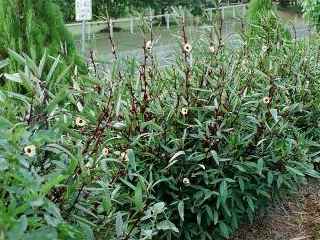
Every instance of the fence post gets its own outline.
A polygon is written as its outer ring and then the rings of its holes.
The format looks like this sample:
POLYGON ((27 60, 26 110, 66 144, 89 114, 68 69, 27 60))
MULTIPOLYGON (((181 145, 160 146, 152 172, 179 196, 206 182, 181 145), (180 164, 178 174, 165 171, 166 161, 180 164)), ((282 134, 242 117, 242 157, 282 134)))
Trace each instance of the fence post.
POLYGON ((209 11, 209 19, 211 23, 213 20, 213 11, 211 8, 209 11))
POLYGON ((87 29, 87 36, 89 42, 92 38, 91 31, 92 33, 91 29, 91 25, 89 21, 87 25, 88 26, 87 29))
POLYGON ((170 30, 170 15, 168 14, 166 14, 166 24, 167 30, 170 30))
POLYGON ((233 6, 233 19, 237 18, 236 17, 236 8, 237 7, 233 6))
POLYGON ((153 27, 153 15, 152 17, 153 13, 151 7, 149 10, 149 19, 151 30, 153 27))
POLYGON ((223 6, 221 9, 222 19, 224 20, 225 19, 224 8, 223 6))
POLYGON ((110 30, 109 28, 110 33, 110 36, 113 37, 113 23, 112 19, 110 19, 109 26, 110 30))
POLYGON ((81 47, 81 51, 84 57, 86 53, 85 47, 86 37, 85 28, 86 22, 83 20, 81 24, 82 31, 81 29, 82 34, 81 47))
POLYGON ((183 22, 185 25, 186 23, 185 11, 183 9, 183 16, 182 14, 183 22))
POLYGON ((130 33, 133 34, 134 32, 134 24, 133 19, 131 16, 130 23, 130 33))

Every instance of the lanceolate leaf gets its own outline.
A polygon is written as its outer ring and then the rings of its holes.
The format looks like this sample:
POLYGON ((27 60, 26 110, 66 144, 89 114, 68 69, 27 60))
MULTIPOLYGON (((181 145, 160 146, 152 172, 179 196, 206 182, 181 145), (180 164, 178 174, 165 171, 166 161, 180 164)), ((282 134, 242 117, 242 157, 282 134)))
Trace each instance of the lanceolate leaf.
POLYGON ((127 152, 128 157, 129 165, 133 171, 136 171, 137 166, 136 165, 135 155, 133 150, 131 149, 130 148, 127 152))
POLYGON ((178 233, 179 231, 177 227, 171 222, 169 220, 165 220, 163 221, 158 224, 157 225, 157 229, 159 230, 163 230, 167 231, 168 230, 178 233))
POLYGON ((142 188, 140 183, 139 182, 135 189, 134 198, 135 207, 139 210, 143 209, 143 195, 142 188))
POLYGON ((124 223, 122 218, 122 214, 119 212, 117 212, 116 219, 116 224, 115 222, 116 228, 116 235, 118 239, 121 239, 123 237, 124 233, 124 223))
POLYGON ((179 201, 178 205, 178 209, 179 215, 182 221, 184 221, 184 210, 185 212, 184 207, 184 202, 183 201, 179 201))

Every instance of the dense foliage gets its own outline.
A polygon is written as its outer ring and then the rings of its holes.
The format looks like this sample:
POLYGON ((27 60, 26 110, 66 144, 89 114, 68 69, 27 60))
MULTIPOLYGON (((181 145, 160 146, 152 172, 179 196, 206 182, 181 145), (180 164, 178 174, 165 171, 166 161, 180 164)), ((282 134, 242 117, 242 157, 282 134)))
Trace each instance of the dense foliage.
MULTIPOLYGON (((92 2, 93 6, 92 7, 93 14, 94 19, 99 19, 99 17, 107 16, 107 12, 111 17, 117 18, 115 17, 120 17, 128 13, 130 9, 130 2, 131 0, 93 0, 92 2)), ((68 22, 74 22, 75 20, 75 0, 53 0, 60 8, 63 13, 65 21, 68 22)))
POLYGON ((253 0, 249 3, 247 15, 247 20, 249 25, 247 31, 249 33, 251 42, 254 45, 255 42, 259 42, 258 39, 264 40, 268 42, 280 42, 288 40, 292 37, 289 32, 281 22, 273 5, 271 0, 253 0))
POLYGON ((38 61, 46 50, 49 54, 55 56, 59 55, 63 56, 63 60, 70 64, 77 60, 76 48, 70 34, 67 31, 64 25, 63 18, 59 9, 51 0, 46 1, 38 0, 0 0, 0 59, 4 59, 8 57, 8 49, 14 50, 20 53, 26 53, 34 59, 38 61))
MULTIPOLYGON (((65 66, 58 57, 54 59, 43 50, 40 60, 33 60, 28 55, 8 50, 9 57, 17 62, 19 68, 15 73, 5 72, 4 77, 20 88, 27 89, 28 94, 0 87, 0 236, 6 239, 124 239, 216 239, 229 237, 244 220, 252 220, 259 209, 285 192, 294 190, 297 185, 305 181, 306 176, 319 177, 318 173, 320 148, 319 135, 320 100, 319 95, 319 40, 296 42, 288 40, 284 42, 280 41, 281 26, 274 28, 261 28, 262 36, 253 43, 249 34, 244 33, 241 46, 235 49, 228 47, 208 32, 195 42, 188 41, 185 26, 182 26, 180 43, 182 51, 177 53, 175 66, 161 67, 153 53, 154 42, 147 32, 143 44, 144 59, 141 63, 134 59, 120 60, 115 53, 116 60, 109 71, 98 70, 94 61, 90 62, 90 74, 80 76, 76 67, 65 66), (72 82, 66 80, 71 74, 72 82)), ((11 63, 5 60, 0 62, 1 69, 11 63)))
POLYGON ((303 10, 305 14, 306 17, 313 23, 314 23, 318 31, 320 30, 320 1, 318 0, 303 0, 302 3, 303 10))

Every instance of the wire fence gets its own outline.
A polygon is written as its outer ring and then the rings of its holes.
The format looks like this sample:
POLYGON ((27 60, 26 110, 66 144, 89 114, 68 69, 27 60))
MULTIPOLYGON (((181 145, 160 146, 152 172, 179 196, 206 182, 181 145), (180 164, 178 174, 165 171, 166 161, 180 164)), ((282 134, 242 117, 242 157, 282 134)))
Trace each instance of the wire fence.
MULTIPOLYGON (((97 50, 101 49, 101 51, 105 53, 111 47, 108 42, 106 32, 110 33, 112 36, 119 44, 120 51, 126 51, 131 49, 140 48, 141 42, 141 22, 143 21, 147 22, 153 29, 155 35, 161 36, 158 42, 162 45, 166 45, 173 41, 170 35, 176 32, 178 25, 177 20, 182 14, 187 26, 191 28, 193 32, 200 31, 203 24, 203 19, 199 16, 195 16, 180 9, 173 13, 169 13, 158 15, 153 15, 151 10, 149 15, 142 18, 136 17, 132 17, 117 19, 111 19, 108 21, 102 21, 86 22, 85 33, 86 50, 92 49, 97 50)), ((232 29, 244 16, 246 12, 246 4, 239 2, 230 2, 229 5, 223 5, 219 7, 209 8, 205 9, 205 14, 211 23, 214 16, 218 13, 221 15, 224 23, 224 30, 227 32, 232 31, 232 29)), ((67 24, 67 27, 76 40, 79 49, 81 49, 81 39, 82 27, 81 23, 74 23, 72 24, 67 24)))
MULTIPOLYGON (((125 58, 133 56, 139 59, 141 54, 141 49, 143 45, 144 36, 139 30, 142 19, 137 17, 131 17, 119 19, 111 19, 110 23, 107 21, 102 21, 88 22, 86 29, 86 54, 88 55, 89 51, 93 51, 98 62, 102 64, 109 64, 112 58, 111 46, 109 41, 107 32, 110 32, 116 43, 118 52, 121 58, 125 58)), ((176 34, 179 27, 177 23, 177 13, 170 13, 159 15, 153 15, 151 11, 149 15, 142 18, 149 23, 153 30, 156 43, 156 48, 157 54, 161 60, 161 64, 166 65, 170 64, 169 55, 172 55, 173 50, 176 46, 176 34)), ((247 3, 232 3, 218 7, 208 8, 205 11, 207 20, 213 23, 216 15, 223 19, 223 32, 226 39, 231 45, 237 45, 239 38, 236 34, 243 26, 243 22, 247 9, 247 3)), ((209 26, 201 18, 181 11, 184 19, 188 26, 189 35, 190 39, 198 39, 209 26)), ((313 28, 304 23, 295 19, 290 25, 290 30, 293 36, 298 39, 304 38, 310 36, 313 32, 313 28)), ((77 45, 81 50, 81 24, 76 23, 74 24, 68 24, 67 26, 77 41, 77 45)))
MULTIPOLYGON (((87 27, 87 35, 89 39, 96 31, 105 29, 110 27, 110 32, 112 36, 114 33, 114 29, 118 27, 119 29, 120 27, 124 30, 128 30, 129 33, 134 34, 135 30, 141 21, 141 18, 132 16, 132 17, 117 19, 111 19, 108 21, 102 21, 88 22, 86 23, 87 27)), ((241 15, 244 15, 247 4, 231 4, 227 6, 222 6, 213 8, 209 8, 205 9, 205 12, 210 15, 211 20, 214 12, 220 11, 223 19, 231 15, 229 10, 231 10, 232 16, 234 18, 239 17, 239 8, 242 12, 241 15)), ((169 13, 157 15, 152 15, 152 10, 149 15, 142 18, 154 24, 160 22, 165 24, 167 30, 170 30, 171 26, 174 25, 174 20, 178 15, 175 13, 169 13)), ((67 27, 75 33, 80 33, 81 23, 74 23, 70 24, 67 24, 67 27)), ((196 19, 197 17, 190 14, 188 16, 189 20, 194 17, 196 19)))

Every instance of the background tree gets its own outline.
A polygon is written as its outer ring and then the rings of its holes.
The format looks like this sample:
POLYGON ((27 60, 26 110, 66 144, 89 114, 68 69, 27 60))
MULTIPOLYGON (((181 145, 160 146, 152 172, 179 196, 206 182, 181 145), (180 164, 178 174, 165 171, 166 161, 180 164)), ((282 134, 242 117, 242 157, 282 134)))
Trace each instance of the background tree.
POLYGON ((45 48, 49 55, 57 56, 58 55, 62 55, 67 62, 79 61, 77 59, 76 47, 71 36, 64 26, 63 17, 57 5, 50 0, 0 0, 0 58, 4 58, 8 57, 8 50, 9 48, 19 53, 25 53, 33 57, 33 59, 38 59, 42 56, 45 48))
POLYGON ((249 37, 252 41, 256 41, 256 39, 264 39, 268 44, 271 42, 281 42, 291 38, 290 32, 284 27, 279 17, 273 7, 272 0, 251 0, 249 4, 249 8, 248 10, 247 17, 249 25, 247 33, 249 37))
POLYGON ((289 6, 291 1, 289 0, 280 0, 279 2, 280 6, 285 7, 289 6))
MULTIPOLYGON (((93 8, 93 18, 96 19, 100 17, 101 16, 105 16, 107 12, 111 17, 115 18, 123 16, 128 10, 131 4, 132 6, 134 2, 135 1, 127 0, 94 0, 93 2, 92 0, 93 8)), ((68 22, 74 22, 75 20, 75 0, 53 0, 60 8, 63 13, 65 21, 68 22)), ((143 1, 137 1, 140 2, 145 2, 143 1)))
POLYGON ((261 17, 265 15, 270 11, 272 11, 272 0, 251 0, 249 4, 248 17, 249 21, 253 23, 255 23, 259 25, 261 21, 261 17))
POLYGON ((202 0, 189 1, 187 0, 152 0, 146 2, 148 6, 155 10, 157 14, 158 13, 165 13, 165 11, 170 9, 171 7, 175 7, 179 6, 186 7, 191 10, 198 8, 199 8, 204 1, 202 0))
POLYGON ((303 10, 304 14, 308 20, 309 19, 312 23, 314 23, 318 31, 320 30, 320 0, 303 0, 302 3, 303 10))

